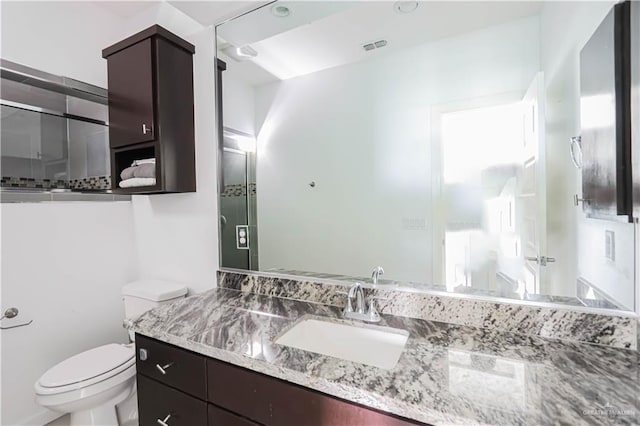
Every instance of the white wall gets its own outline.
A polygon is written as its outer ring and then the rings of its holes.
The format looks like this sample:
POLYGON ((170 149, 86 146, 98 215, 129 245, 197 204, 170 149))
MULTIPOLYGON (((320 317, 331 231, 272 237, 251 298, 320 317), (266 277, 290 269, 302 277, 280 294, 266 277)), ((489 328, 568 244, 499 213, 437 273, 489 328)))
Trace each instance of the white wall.
POLYGON ((223 116, 224 126, 250 134, 255 135, 255 88, 240 78, 237 78, 235 71, 237 62, 223 54, 219 54, 219 58, 227 63, 227 69, 223 74, 223 116))
POLYGON ((28 204, 2 204, 2 311, 11 306, 19 308, 23 317, 34 319, 33 323, 26 327, 1 331, 2 345, 2 417, 0 422, 4 425, 23 424, 38 424, 47 418, 46 411, 34 403, 33 385, 44 371, 71 355, 98 345, 114 342, 127 342, 127 336, 121 325, 124 313, 119 290, 124 284, 136 278, 136 251, 130 202, 56 202, 28 204))
POLYGON ((219 264, 218 245, 218 228, 215 103, 214 34, 213 27, 204 27, 165 2, 144 11, 129 21, 126 26, 127 36, 157 23, 194 44, 196 48, 194 59, 195 125, 196 153, 197 193, 171 194, 156 196, 133 196, 133 209, 139 264, 139 273, 142 278, 158 278, 184 282, 192 292, 200 292, 214 287, 216 283, 216 273, 219 264))
POLYGON ((535 17, 384 55, 378 58, 327 70, 259 88, 256 93, 256 109, 258 136, 258 221, 261 269, 280 268, 361 276, 368 276, 373 267, 381 263, 386 270, 385 278, 430 282, 432 275, 431 165, 431 113, 444 104, 513 92, 523 94, 538 69, 538 21, 535 17), (423 220, 426 225, 419 230, 405 225, 413 219, 423 220), (307 184, 316 181, 315 189, 307 184))
POLYGON ((79 2, 72 4, 61 2, 39 2, 3 1, 1 5, 2 11, 2 32, 0 54, 2 58, 37 68, 55 74, 62 75, 101 86, 106 88, 107 76, 105 61, 101 55, 102 49, 119 40, 123 19, 89 2, 79 2))
POLYGON ((33 384, 42 372, 59 361, 73 354, 99 344, 127 339, 120 325, 123 317, 120 289, 123 284, 136 278, 153 277, 176 280, 187 283, 192 291, 205 290, 215 285, 215 273, 218 264, 216 166, 213 71, 214 37, 212 27, 205 28, 166 3, 153 6, 126 20, 92 4, 83 2, 9 3, 2 2, 2 56, 7 59, 55 73, 106 86, 106 61, 100 56, 103 48, 157 22, 197 45, 194 61, 198 193, 134 198, 133 203, 72 203, 3 205, 3 307, 15 305, 34 316, 35 322, 31 327, 3 332, 3 403, 2 424, 39 424, 51 417, 33 402, 33 384))
POLYGON ((579 54, 580 50, 612 7, 614 1, 599 2, 545 2, 541 15, 541 63, 546 76, 547 102, 547 157, 550 163, 548 168, 556 172, 547 178, 554 184, 548 186, 549 205, 554 207, 548 211, 549 243, 549 256, 558 257, 561 264, 571 266, 565 270, 554 265, 548 267, 550 288, 547 293, 574 296, 574 288, 566 283, 575 283, 576 277, 584 278, 629 308, 633 308, 634 292, 634 225, 585 218, 581 208, 573 206, 573 194, 580 193, 580 175, 571 162, 568 152, 568 138, 580 134, 579 87, 579 54), (613 263, 605 258, 605 230, 615 231, 616 259, 613 263), (565 225, 577 220, 577 229, 565 225), (578 250, 572 250, 576 243, 578 250))
MULTIPOLYGON (((24 424, 41 424, 57 416, 34 403, 33 384, 45 370, 71 355, 101 344, 127 341, 127 336, 121 326, 124 312, 120 296, 121 286, 137 277, 137 256, 131 202, 59 202, 34 204, 2 204, 2 311, 10 306, 17 306, 24 316, 35 320, 27 327, 2 331, 2 416, 0 421, 3 425, 24 424)), ((122 19, 89 3, 17 2, 2 2, 1 53, 3 58, 54 73, 71 77, 106 87, 106 65, 101 56, 101 49, 120 39, 122 19)))

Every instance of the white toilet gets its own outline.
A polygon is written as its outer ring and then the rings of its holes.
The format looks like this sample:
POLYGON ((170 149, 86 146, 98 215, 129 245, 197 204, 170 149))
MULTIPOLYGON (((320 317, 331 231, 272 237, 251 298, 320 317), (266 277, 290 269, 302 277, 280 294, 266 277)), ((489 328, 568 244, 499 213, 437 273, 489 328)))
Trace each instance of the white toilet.
MULTIPOLYGON (((49 409, 63 413, 70 413, 72 426, 81 426, 97 425, 104 426, 137 425, 137 403, 135 381, 135 353, 134 344, 118 344, 112 343, 89 350, 68 358, 45 372, 35 385, 36 402, 49 409)), ((149 309, 185 297, 188 288, 179 284, 160 281, 138 281, 124 286, 122 291, 125 308, 125 316, 127 320, 134 320, 149 309)), ((133 341, 133 332, 129 334, 133 341)))

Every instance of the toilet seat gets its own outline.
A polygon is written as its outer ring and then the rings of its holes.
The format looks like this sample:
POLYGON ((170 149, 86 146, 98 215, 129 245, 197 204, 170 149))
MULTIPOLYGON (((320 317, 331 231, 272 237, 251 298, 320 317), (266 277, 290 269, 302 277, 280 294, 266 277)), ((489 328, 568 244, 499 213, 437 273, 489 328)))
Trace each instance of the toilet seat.
POLYGON ((58 394, 88 387, 95 384, 114 378, 124 372, 122 380, 127 380, 131 375, 131 370, 135 375, 135 355, 135 351, 132 345, 108 344, 83 352, 65 360, 45 372, 35 386, 37 395, 49 395, 58 394))

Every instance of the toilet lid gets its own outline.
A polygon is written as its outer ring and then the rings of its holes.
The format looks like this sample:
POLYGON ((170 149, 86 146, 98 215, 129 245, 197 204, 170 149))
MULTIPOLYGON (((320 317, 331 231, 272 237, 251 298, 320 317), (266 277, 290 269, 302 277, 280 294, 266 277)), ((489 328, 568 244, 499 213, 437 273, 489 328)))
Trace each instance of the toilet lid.
POLYGON ((39 384, 44 387, 59 387, 85 381, 105 374, 116 369, 126 363, 133 360, 135 353, 134 348, 118 344, 108 344, 81 353, 67 359, 48 370, 40 379, 39 384))

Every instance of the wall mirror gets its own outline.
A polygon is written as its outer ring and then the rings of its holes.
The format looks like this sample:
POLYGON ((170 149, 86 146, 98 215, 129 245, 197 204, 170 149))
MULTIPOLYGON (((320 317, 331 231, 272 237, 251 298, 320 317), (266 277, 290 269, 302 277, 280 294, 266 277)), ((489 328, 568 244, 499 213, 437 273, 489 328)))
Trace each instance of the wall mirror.
POLYGON ((630 19, 630 7, 611 2, 275 2, 217 26, 218 86, 221 106, 220 147, 221 267, 329 279, 371 281, 372 270, 381 265, 380 285, 597 308, 634 310, 634 223, 631 200, 628 70, 622 60, 630 45, 625 29, 630 19))

